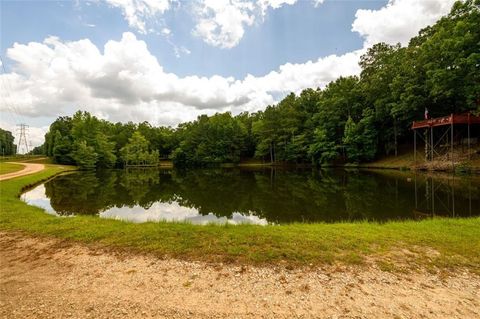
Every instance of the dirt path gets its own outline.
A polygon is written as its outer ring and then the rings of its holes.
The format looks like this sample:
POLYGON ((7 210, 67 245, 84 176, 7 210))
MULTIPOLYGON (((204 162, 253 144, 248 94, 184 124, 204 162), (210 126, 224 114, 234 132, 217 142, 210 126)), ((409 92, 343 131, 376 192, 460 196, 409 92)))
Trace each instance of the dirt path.
POLYGON ((14 172, 1 175, 0 176, 0 181, 5 180, 11 179, 13 178, 31 174, 38 172, 44 169, 44 165, 42 164, 33 163, 17 162, 9 162, 9 163, 22 165, 25 166, 22 170, 14 172))
POLYGON ((480 318, 480 277, 466 272, 458 272, 447 275, 435 275, 427 273, 397 274, 386 273, 374 268, 368 269, 360 268, 340 269, 332 266, 328 268, 288 269, 281 265, 269 268, 245 267, 218 264, 214 265, 174 260, 164 260, 151 256, 111 253, 53 239, 40 239, 18 234, 2 232, 0 236, 0 318, 258 318, 480 318))

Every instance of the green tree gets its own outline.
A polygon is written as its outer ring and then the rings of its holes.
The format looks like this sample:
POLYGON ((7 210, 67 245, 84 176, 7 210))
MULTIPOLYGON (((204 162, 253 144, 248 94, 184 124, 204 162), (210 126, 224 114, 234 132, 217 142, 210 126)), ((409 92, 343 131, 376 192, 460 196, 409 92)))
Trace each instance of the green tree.
POLYGON ((356 124, 350 116, 345 124, 345 128, 343 141, 349 161, 353 162, 370 161, 375 157, 377 149, 377 141, 376 130, 374 124, 374 116, 373 111, 369 109, 365 109, 363 113, 363 118, 356 124))
POLYGON ((309 156, 311 157, 314 164, 322 164, 330 162, 334 160, 338 157, 338 147, 333 140, 329 138, 325 129, 323 128, 317 128, 315 131, 313 141, 309 146, 309 156))
POLYGON ((94 169, 96 165, 98 158, 98 154, 96 154, 93 147, 87 145, 86 141, 76 141, 73 148, 72 157, 75 161, 78 166, 82 169, 94 169))
POLYGON ((15 155, 16 151, 16 146, 14 143, 14 138, 11 132, 0 128, 0 154, 3 156, 15 155))
POLYGON ((138 131, 136 131, 129 140, 128 144, 123 147, 120 151, 121 157, 125 165, 157 165, 158 161, 159 154, 157 150, 149 152, 149 143, 145 137, 138 131))

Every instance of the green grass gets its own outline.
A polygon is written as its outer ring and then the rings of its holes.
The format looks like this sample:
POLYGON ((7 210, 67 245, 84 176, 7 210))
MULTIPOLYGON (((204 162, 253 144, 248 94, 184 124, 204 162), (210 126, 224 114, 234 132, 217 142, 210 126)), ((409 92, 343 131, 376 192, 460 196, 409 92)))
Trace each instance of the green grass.
POLYGON ((46 157, 43 155, 29 155, 17 154, 19 155, 1 156, 0 157, 0 162, 7 162, 5 161, 12 162, 20 162, 32 160, 46 157))
POLYGON ((382 269, 393 271, 422 267, 428 269, 453 269, 462 266, 480 274, 480 218, 458 219, 432 219, 420 221, 391 222, 383 224, 364 222, 357 223, 317 224, 297 224, 264 226, 252 225, 213 225, 201 226, 182 223, 148 223, 138 224, 100 218, 92 216, 79 216, 72 218, 58 218, 45 213, 42 209, 26 205, 17 197, 23 188, 62 172, 66 168, 50 165, 43 171, 36 174, 1 182, 0 230, 5 231, 21 232, 37 236, 50 236, 115 250, 124 250, 192 260, 230 262, 256 264, 288 263, 293 265, 324 264, 364 265, 374 262, 382 269))
POLYGON ((23 169, 24 167, 23 165, 10 163, 0 162, 0 175, 15 172, 23 169))

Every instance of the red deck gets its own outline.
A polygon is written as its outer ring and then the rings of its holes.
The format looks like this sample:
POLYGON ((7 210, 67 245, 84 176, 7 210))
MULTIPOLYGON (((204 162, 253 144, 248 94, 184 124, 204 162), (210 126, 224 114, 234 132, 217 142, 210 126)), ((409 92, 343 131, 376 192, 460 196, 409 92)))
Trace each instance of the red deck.
POLYGON ((466 114, 452 114, 448 116, 436 118, 420 121, 414 121, 412 125, 412 129, 416 129, 425 128, 455 124, 480 124, 480 117, 468 113, 466 114))

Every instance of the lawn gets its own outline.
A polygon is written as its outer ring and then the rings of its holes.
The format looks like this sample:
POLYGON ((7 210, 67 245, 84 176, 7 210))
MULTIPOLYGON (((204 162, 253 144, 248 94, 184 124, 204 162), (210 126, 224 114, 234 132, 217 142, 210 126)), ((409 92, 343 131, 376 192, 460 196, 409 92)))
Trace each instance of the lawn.
POLYGON ((79 216, 72 218, 60 218, 45 213, 42 209, 27 205, 17 197, 23 188, 62 172, 65 168, 48 164, 45 170, 36 174, 1 182, 0 230, 22 232, 37 236, 50 236, 115 250, 125 250, 191 260, 260 264, 320 265, 324 264, 363 265, 374 263, 386 270, 414 269, 418 268, 437 269, 453 269, 462 266, 480 274, 480 218, 456 219, 428 219, 420 221, 391 222, 382 224, 367 222, 327 224, 298 224, 261 226, 255 225, 213 225, 201 226, 182 223, 151 222, 140 224, 104 219, 92 216, 79 216))
POLYGON ((4 162, 0 162, 0 175, 1 175, 18 171, 24 168, 24 166, 19 164, 8 163, 4 162))

